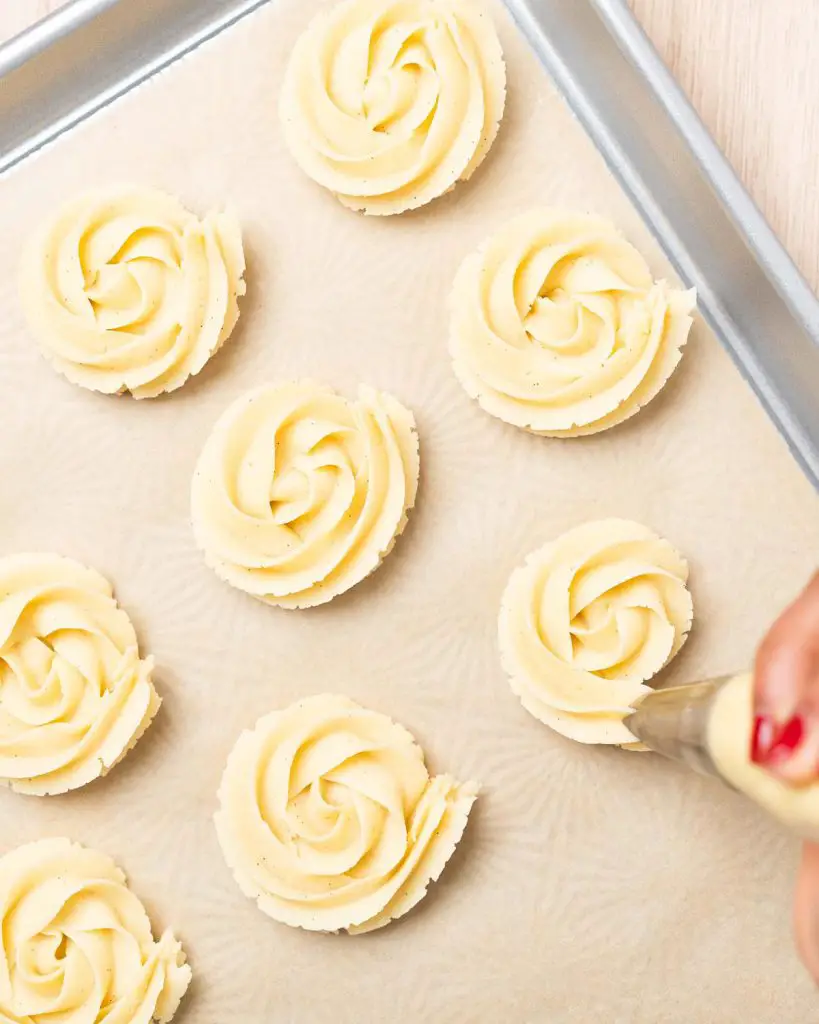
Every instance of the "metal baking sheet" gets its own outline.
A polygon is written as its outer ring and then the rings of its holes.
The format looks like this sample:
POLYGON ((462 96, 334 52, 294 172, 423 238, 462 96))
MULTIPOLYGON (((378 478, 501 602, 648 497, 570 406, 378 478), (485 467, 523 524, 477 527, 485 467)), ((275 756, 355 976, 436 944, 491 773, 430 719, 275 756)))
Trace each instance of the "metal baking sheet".
MULTIPOLYGON (((813 485, 819 485, 819 302, 764 219, 632 15, 625 0, 506 0, 507 7, 628 195, 640 211, 683 280, 697 287, 699 307, 759 398, 813 485)), ((151 4, 116 0, 76 0, 0 49, 0 174, 167 65, 272 0, 152 0, 151 4)))

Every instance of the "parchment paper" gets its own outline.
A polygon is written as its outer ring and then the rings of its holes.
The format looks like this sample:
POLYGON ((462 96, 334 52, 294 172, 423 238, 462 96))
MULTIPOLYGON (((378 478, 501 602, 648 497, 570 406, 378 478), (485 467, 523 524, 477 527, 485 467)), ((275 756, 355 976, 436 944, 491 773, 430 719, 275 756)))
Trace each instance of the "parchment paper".
POLYGON ((0 850, 46 835, 65 835, 107 851, 122 864, 159 926, 174 925, 196 972, 181 1024, 376 1024, 392 1021, 438 1024, 789 1024, 817 1019, 819 999, 795 958, 789 934, 789 901, 796 846, 739 796, 653 757, 575 746, 530 718, 511 693, 498 663, 495 616, 510 571, 536 546, 589 517, 626 516, 642 521, 672 541, 691 561, 696 630, 666 679, 684 681, 746 666, 761 633, 819 560, 819 503, 770 423, 710 332, 698 321, 683 361, 663 395, 629 423, 597 438, 563 442, 540 439, 495 422, 469 401, 452 374, 446 349, 446 298, 460 259, 506 218, 542 201, 594 209, 616 220, 662 276, 671 271, 501 8, 495 8, 509 65, 509 104, 497 144, 473 181, 415 215, 371 221, 347 211, 300 172, 282 147, 275 104, 286 57, 316 2, 277 0, 85 124, 3 181, 0 247, 0 551, 53 550, 89 563, 110 577, 157 668, 164 706, 148 736, 109 778, 73 795, 39 801, 0 791, 0 850), (482 781, 485 787, 461 848, 422 906, 398 923, 365 938, 308 934, 272 923, 241 895, 220 855, 211 819, 222 765, 240 730, 268 710, 324 689, 343 692, 407 725, 426 749, 431 769, 482 781), (309 374, 351 394, 360 380, 393 392, 416 412, 422 441, 422 490, 406 534, 375 577, 325 608, 302 613, 273 610, 223 585, 202 563, 189 526, 189 480, 207 430, 230 400, 258 382, 309 374), (20 243, 42 213, 83 187, 130 180, 165 188, 199 212, 230 200, 245 226, 249 286, 238 331, 201 376, 170 398, 147 402, 98 396, 69 385, 48 367, 26 334, 15 289, 20 243))

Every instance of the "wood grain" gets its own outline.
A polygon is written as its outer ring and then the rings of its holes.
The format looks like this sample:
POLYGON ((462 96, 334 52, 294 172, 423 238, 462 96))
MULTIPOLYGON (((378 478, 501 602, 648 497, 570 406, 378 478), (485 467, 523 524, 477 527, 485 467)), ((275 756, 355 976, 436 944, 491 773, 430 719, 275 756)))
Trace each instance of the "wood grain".
POLYGON ((819 155, 819 68, 814 55, 819 36, 819 4, 814 0, 673 0, 630 0, 630 5, 748 189, 816 291, 819 287, 819 197, 815 185, 819 155))
POLYGON ((63 5, 67 0, 7 0, 0 4, 0 42, 4 41, 17 34, 63 5))
MULTIPOLYGON (((819 290, 819 191, 815 186, 819 161, 819 65, 814 58, 819 35, 819 2, 811 0, 630 0, 630 5, 753 196, 815 290, 819 290)), ((63 0, 8 0, 0 5, 0 40, 8 38, 61 5, 63 0)))

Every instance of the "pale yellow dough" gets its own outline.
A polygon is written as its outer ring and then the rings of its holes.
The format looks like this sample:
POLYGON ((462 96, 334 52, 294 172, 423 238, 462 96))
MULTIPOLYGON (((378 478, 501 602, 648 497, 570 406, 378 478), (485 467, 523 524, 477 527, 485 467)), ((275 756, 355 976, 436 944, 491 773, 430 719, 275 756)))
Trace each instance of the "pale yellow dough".
POLYGON ((688 565, 668 543, 640 524, 611 518, 579 526, 533 553, 513 574, 503 596, 499 622, 499 641, 502 660, 513 690, 530 713, 560 733, 579 742, 639 747, 623 722, 634 701, 649 689, 644 684, 669 662, 684 644, 692 622, 692 601, 687 587, 688 565))
POLYGON ((749 673, 736 676, 724 685, 717 695, 709 717, 707 736, 707 746, 717 769, 728 782, 800 836, 819 842, 819 782, 797 787, 787 785, 750 761, 750 753, 753 718, 752 702, 753 690, 753 676, 749 673))
POLYGON ((149 726, 161 703, 151 680, 153 659, 140 660, 136 635, 129 619, 113 598, 111 585, 100 574, 74 561, 49 554, 22 554, 0 558, 0 782, 24 794, 51 795, 76 789, 105 774, 127 754, 149 726))
POLYGON ((364 709, 344 696, 318 695, 262 718, 252 731, 243 732, 229 758, 219 793, 219 807, 215 819, 221 847, 242 891, 271 917, 286 924, 312 930, 360 933, 374 930, 405 914, 423 898, 430 883, 438 878, 462 835, 479 787, 474 783, 460 784, 447 775, 430 777, 420 748, 409 733, 384 715, 364 709))
POLYGON ((287 608, 301 608, 325 603, 361 581, 376 569, 402 531, 415 500, 419 474, 418 440, 413 415, 392 396, 361 386, 357 400, 349 400, 312 381, 265 386, 236 400, 217 422, 198 461, 192 487, 192 519, 197 542, 210 566, 227 582, 271 604, 287 608))
POLYGON ((116 187, 83 194, 66 203, 38 230, 23 251, 20 292, 27 319, 46 356, 70 381, 92 390, 109 394, 128 392, 136 398, 150 398, 179 388, 191 375, 198 374, 231 333, 239 316, 237 298, 245 293, 244 262, 240 226, 232 212, 210 213, 200 220, 172 197, 145 187, 116 187))
POLYGON ((542 207, 514 219, 465 260, 456 277, 451 302, 450 348, 455 372, 468 394, 493 416, 534 433, 554 437, 573 437, 603 431, 631 417, 660 391, 679 362, 691 325, 696 292, 678 290, 661 281, 655 283, 644 259, 607 219, 580 213, 542 207))
POLYGON ((505 68, 501 47, 490 18, 476 0, 347 0, 316 16, 294 46, 280 97, 280 115, 288 147, 303 170, 313 179, 333 192, 345 206, 371 214, 396 214, 427 204, 473 174, 495 139, 505 103, 505 68))
POLYGON ((170 932, 165 932, 158 942, 153 939, 151 923, 140 900, 128 889, 125 876, 108 856, 63 839, 45 839, 18 848, 0 858, 0 1019, 11 1024, 148 1024, 153 1020, 164 1024, 173 1018, 192 977, 180 944, 170 932))

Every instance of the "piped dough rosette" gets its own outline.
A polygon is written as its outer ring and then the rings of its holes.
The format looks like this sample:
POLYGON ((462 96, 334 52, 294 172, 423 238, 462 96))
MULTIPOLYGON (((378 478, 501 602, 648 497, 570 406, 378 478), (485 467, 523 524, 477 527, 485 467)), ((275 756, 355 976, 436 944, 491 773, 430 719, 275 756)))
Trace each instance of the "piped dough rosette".
POLYGON ((287 608, 301 608, 325 603, 358 583, 376 569, 402 531, 415 500, 419 471, 418 441, 412 414, 392 397, 362 385, 357 400, 349 400, 312 381, 267 386, 254 391, 233 403, 215 425, 200 457, 192 484, 192 517, 196 539, 210 566, 227 582, 271 604, 287 608))
POLYGON ((572 437, 599 432, 627 420, 659 393, 678 363, 691 326, 696 292, 673 289, 665 281, 654 282, 645 260, 611 223, 599 217, 547 208, 534 210, 512 221, 464 261, 456 277, 451 300, 450 348, 455 372, 468 394, 493 416, 534 433, 554 437, 572 437))
POLYGON ((490 18, 474 0, 347 0, 316 16, 296 44, 289 63, 280 98, 280 114, 288 147, 302 169, 313 179, 333 192, 346 207, 372 214, 395 214, 427 204, 473 174, 496 137, 505 102, 505 68, 500 44, 490 18))
POLYGON ((231 333, 239 317, 238 297, 245 293, 244 273, 245 265, 239 224, 233 214, 212 212, 200 220, 174 198, 154 189, 137 187, 120 187, 85 193, 66 203, 47 221, 26 246, 22 262, 21 295, 27 319, 46 356, 68 380, 92 390, 109 394, 128 392, 136 398, 150 398, 178 388, 192 375, 198 374, 231 333))
POLYGON ((634 738, 621 720, 632 711, 631 704, 649 689, 644 685, 674 657, 684 643, 692 623, 692 599, 687 589, 688 565, 669 543, 636 522, 612 519, 583 524, 536 551, 513 574, 503 596, 499 622, 499 641, 502 660, 513 690, 531 714, 565 736, 584 743, 634 745, 634 738))
POLYGON ((113 598, 111 586, 100 574, 74 561, 49 554, 23 554, 0 558, 0 783, 30 795, 53 795, 80 787, 107 773, 134 746, 150 724, 161 703, 151 680, 153 659, 140 659, 134 627, 113 598))
POLYGON ((263 717, 252 731, 243 732, 229 758, 220 789, 216 824, 220 845, 242 891, 274 920, 309 930, 363 932, 374 930, 405 914, 424 897, 429 884, 438 878, 462 836, 478 788, 475 783, 460 784, 447 775, 430 778, 421 750, 408 731, 385 716, 362 708, 344 696, 320 695, 263 717))
POLYGON ((140 900, 127 888, 126 878, 109 857, 64 839, 45 839, 18 848, 0 858, 0 1019, 6 1024, 144 1024, 171 1021, 192 978, 179 942, 168 932, 154 942, 150 921, 140 900))

